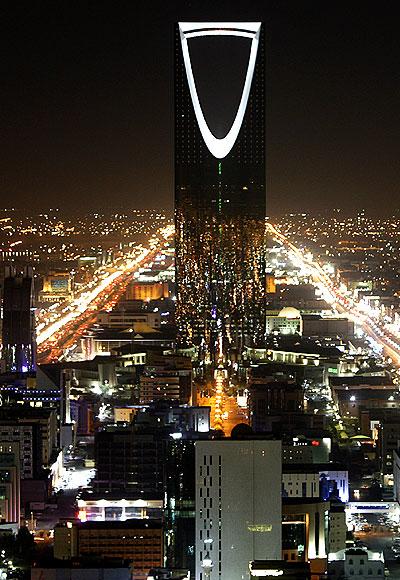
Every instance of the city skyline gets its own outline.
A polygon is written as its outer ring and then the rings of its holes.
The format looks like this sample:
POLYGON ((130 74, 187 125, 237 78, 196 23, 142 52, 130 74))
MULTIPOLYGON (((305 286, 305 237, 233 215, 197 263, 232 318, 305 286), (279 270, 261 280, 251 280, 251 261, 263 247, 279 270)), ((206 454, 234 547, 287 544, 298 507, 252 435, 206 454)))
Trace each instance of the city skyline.
POLYGON ((69 7, 51 12, 11 9, 3 18, 3 78, 1 130, 4 154, 1 163, 2 179, 0 193, 6 206, 28 206, 34 200, 45 206, 73 207, 84 196, 89 207, 106 206, 109 198, 118 206, 172 208, 173 202, 173 107, 172 52, 174 23, 179 20, 209 19, 258 20, 265 22, 266 32, 267 131, 267 214, 274 215, 287 211, 308 211, 340 206, 345 211, 362 208, 387 214, 396 208, 398 169, 396 154, 400 122, 397 110, 398 79, 396 74, 399 46, 392 3, 379 12, 368 2, 361 7, 319 6, 309 1, 296 6, 289 2, 255 2, 248 7, 230 3, 191 5, 181 2, 166 5, 157 1, 149 7, 141 6, 134 12, 123 6, 118 13, 105 3, 92 8, 83 6, 77 12, 69 7))
POLYGON ((255 0, 251 3, 174 0, 170 3, 55 3, 53 10, 42 5, 7 9, 5 16, 0 134, 4 144, 0 165, 0 390, 0 578, 26 580, 76 578, 132 580, 299 580, 400 578, 400 213, 397 204, 397 70, 400 45, 390 7, 328 5, 309 0, 255 0))

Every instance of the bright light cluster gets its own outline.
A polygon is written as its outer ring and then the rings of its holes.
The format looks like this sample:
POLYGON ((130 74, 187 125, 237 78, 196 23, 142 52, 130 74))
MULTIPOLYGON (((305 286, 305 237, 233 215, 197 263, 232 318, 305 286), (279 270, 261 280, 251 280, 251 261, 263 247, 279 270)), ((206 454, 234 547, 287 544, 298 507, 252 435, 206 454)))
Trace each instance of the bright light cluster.
POLYGON ((184 23, 180 22, 179 26, 182 50, 186 73, 191 97, 200 131, 209 151, 217 158, 222 159, 228 155, 235 143, 241 128, 248 101, 256 60, 261 26, 260 22, 200 22, 184 23), (238 109, 232 125, 226 136, 222 138, 216 138, 211 132, 205 119, 198 95, 192 68, 188 43, 188 38, 208 36, 236 36, 250 38, 251 42, 250 54, 247 71, 242 94, 238 109))

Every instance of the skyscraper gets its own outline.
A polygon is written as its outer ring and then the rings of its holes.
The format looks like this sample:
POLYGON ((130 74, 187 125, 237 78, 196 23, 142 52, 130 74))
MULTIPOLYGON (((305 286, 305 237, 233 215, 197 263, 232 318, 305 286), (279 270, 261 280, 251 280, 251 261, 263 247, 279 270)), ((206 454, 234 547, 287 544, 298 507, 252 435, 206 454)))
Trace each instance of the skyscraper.
POLYGON ((264 233, 265 221, 265 107, 263 30, 260 22, 194 22, 178 24, 176 30, 175 95, 175 183, 177 318, 180 342, 197 348, 201 359, 212 362, 219 356, 246 344, 257 346, 262 342, 265 331, 265 309, 264 305, 265 283, 264 233))
POLYGON ((33 304, 33 281, 31 269, 26 268, 23 275, 17 275, 12 267, 6 267, 4 280, 3 303, 2 357, 5 362, 5 372, 30 372, 36 370, 36 353, 35 320, 33 304))

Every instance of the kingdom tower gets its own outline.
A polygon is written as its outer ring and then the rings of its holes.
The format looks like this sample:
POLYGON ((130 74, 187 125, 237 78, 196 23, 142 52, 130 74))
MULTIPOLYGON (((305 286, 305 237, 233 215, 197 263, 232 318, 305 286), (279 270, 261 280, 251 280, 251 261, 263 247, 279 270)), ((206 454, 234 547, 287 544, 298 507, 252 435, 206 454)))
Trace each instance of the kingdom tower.
POLYGON ((182 345, 196 347, 200 359, 214 364, 223 351, 224 358, 234 352, 240 352, 244 345, 257 346, 263 343, 265 328, 265 268, 264 239, 266 206, 265 175, 265 107, 263 30, 260 22, 181 22, 176 28, 175 81, 175 201, 177 316, 179 340, 182 345))

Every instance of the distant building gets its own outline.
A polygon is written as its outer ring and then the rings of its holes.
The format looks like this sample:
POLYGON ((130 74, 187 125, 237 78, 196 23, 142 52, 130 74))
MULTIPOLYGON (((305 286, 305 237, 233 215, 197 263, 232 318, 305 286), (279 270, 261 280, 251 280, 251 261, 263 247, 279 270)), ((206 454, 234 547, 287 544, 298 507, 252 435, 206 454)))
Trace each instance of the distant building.
POLYGON ((328 375, 332 374, 336 375, 340 372, 343 366, 343 352, 334 346, 325 344, 321 341, 304 338, 297 335, 278 335, 267 337, 266 347, 262 349, 245 349, 245 356, 254 363, 254 361, 271 362, 281 365, 287 365, 292 368, 301 367, 303 375, 306 379, 308 374, 315 378, 316 371, 320 377, 320 382, 325 382, 328 375))
POLYGON ((130 561, 132 564, 133 578, 146 578, 150 569, 154 567, 161 567, 163 563, 163 531, 161 523, 153 520, 138 520, 133 519, 125 521, 99 522, 67 522, 56 525, 54 532, 54 558, 62 560, 70 560, 75 557, 96 557, 99 564, 102 559, 110 558, 130 561))
POLYGON ((36 349, 34 301, 32 270, 26 267, 23 275, 17 275, 12 267, 6 267, 4 280, 3 305, 2 348, 2 355, 5 365, 5 372, 31 372, 36 370, 36 349))
POLYGON ((125 293, 125 300, 137 300, 144 301, 148 302, 152 300, 157 300, 163 298, 168 298, 170 294, 168 282, 131 282, 128 286, 125 293))
POLYGON ((112 494, 108 493, 100 494, 94 493, 91 489, 89 493, 84 494, 77 500, 78 510, 78 518, 81 522, 92 521, 123 521, 131 519, 144 519, 161 520, 163 511, 163 499, 128 499, 124 498, 120 499, 120 493, 112 494))
POLYGON ((124 492, 135 497, 149 497, 155 500, 163 495, 163 472, 165 456, 165 445, 160 435, 160 431, 156 419, 141 413, 140 420, 134 424, 124 427, 109 426, 95 433, 95 450, 96 476, 94 482, 94 486, 97 491, 124 492))
POLYGON ((156 417, 159 422, 160 427, 168 426, 183 434, 208 433, 210 430, 210 417, 211 407, 207 406, 195 406, 183 404, 182 405, 173 400, 165 400, 161 401, 158 400, 146 406, 136 406, 136 410, 142 410, 146 407, 146 412, 149 416, 156 417))
POLYGON ((117 308, 109 312, 105 311, 99 312, 97 316, 97 324, 104 328, 130 328, 134 329, 134 326, 140 324, 148 325, 151 329, 159 329, 161 320, 160 313, 158 312, 148 312, 143 310, 137 311, 133 311, 122 308, 117 308))
POLYGON ((288 334, 299 334, 301 327, 301 316, 300 311, 292 307, 285 307, 277 314, 269 314, 267 310, 266 319, 266 334, 278 333, 283 335, 288 334))
POLYGON ((249 399, 250 421, 252 427, 254 431, 259 432, 268 431, 268 416, 281 413, 294 413, 303 411, 304 403, 304 393, 303 388, 292 380, 277 380, 273 377, 269 376, 267 365, 258 365, 260 366, 251 368, 248 387, 249 391, 249 399))
POLYGON ((196 580, 206 579, 206 572, 210 580, 225 578, 232 580, 240 580, 248 576, 248 563, 253 560, 267 557, 272 560, 281 559, 281 441, 228 439, 224 440, 197 441, 195 445, 196 453, 196 580))
POLYGON ((60 302, 72 298, 72 280, 70 272, 50 272, 43 280, 43 287, 39 294, 39 301, 44 302, 60 302))
POLYGON ((330 377, 330 382, 333 398, 339 407, 339 411, 342 416, 355 417, 361 421, 364 412, 369 411, 373 414, 400 409, 400 400, 397 396, 398 391, 396 386, 389 377, 382 375, 356 375, 347 377, 346 376, 330 377))
POLYGON ((139 379, 139 393, 140 403, 148 403, 160 399, 175 400, 183 404, 189 403, 192 393, 192 364, 190 358, 176 355, 159 355, 150 353, 139 379))
MULTIPOLYGON (((321 436, 320 432, 318 437, 306 436, 302 434, 294 434, 292 438, 287 437, 283 442, 282 447, 282 456, 284 464, 299 464, 316 463, 324 464, 328 463, 330 459, 331 445, 331 437, 321 436)), ((297 430, 299 430, 299 426, 297 426, 297 430)))
POLYGON ((349 496, 348 471, 335 463, 320 464, 316 463, 296 464, 283 464, 282 485, 282 493, 283 497, 296 498, 320 498, 326 501, 333 498, 344 503, 348 502, 349 496))
POLYGON ((196 556, 195 547, 196 542, 195 509, 196 485, 195 462, 195 439, 172 438, 167 443, 165 469, 165 509, 164 513, 166 534, 169 539, 166 549, 166 560, 169 566, 175 568, 184 568, 190 570, 191 578, 195 577, 195 560, 196 556))
POLYGON ((332 338, 339 337, 344 340, 350 340, 354 339, 354 321, 344 317, 323 317, 319 315, 302 315, 300 333, 305 337, 315 337, 332 338))
POLYGON ((394 453, 398 450, 398 446, 400 439, 400 410, 396 409, 391 410, 382 410, 379 414, 374 416, 377 420, 378 439, 377 443, 381 465, 380 464, 382 474, 390 474, 394 473, 394 453))
POLYGON ((308 498, 320 498, 320 477, 318 472, 311 472, 308 470, 303 468, 296 471, 290 471, 292 472, 282 474, 282 491, 283 497, 308 498))
POLYGON ((293 307, 294 304, 303 313, 307 312, 310 313, 319 313, 326 310, 330 310, 330 306, 322 299, 316 296, 315 291, 315 286, 312 284, 282 284, 277 281, 276 286, 276 293, 269 297, 273 299, 269 307, 280 309, 284 307, 293 307))
POLYGON ((133 323, 133 327, 123 329, 117 328, 106 328, 92 327, 81 339, 82 350, 86 359, 92 359, 99 355, 110 355, 114 352, 120 351, 125 347, 132 349, 149 347, 167 350, 173 348, 175 344, 175 331, 164 327, 160 329, 155 329, 151 327, 146 323, 133 323))

